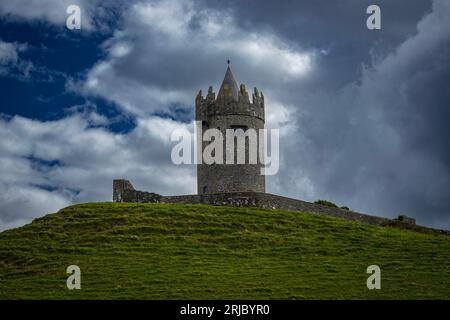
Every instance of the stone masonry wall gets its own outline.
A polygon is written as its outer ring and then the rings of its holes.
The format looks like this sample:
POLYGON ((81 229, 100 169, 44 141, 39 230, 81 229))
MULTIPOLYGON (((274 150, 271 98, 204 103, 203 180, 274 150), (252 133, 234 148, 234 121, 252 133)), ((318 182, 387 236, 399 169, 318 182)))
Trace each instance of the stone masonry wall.
POLYGON ((297 211, 317 213, 343 218, 348 220, 352 220, 374 225, 381 225, 390 221, 390 219, 368 215, 346 210, 324 206, 295 199, 280 196, 266 193, 248 192, 232 192, 230 193, 207 194, 201 195, 167 196, 161 198, 161 203, 177 203, 198 204, 221 205, 227 205, 243 207, 248 206, 256 207, 264 209, 278 210, 297 211))
POLYGON ((434 229, 416 225, 414 219, 406 216, 402 215, 395 219, 391 219, 364 214, 352 211, 329 207, 304 201, 266 193, 258 192, 236 192, 209 194, 194 195, 164 196, 154 193, 135 190, 131 183, 127 180, 120 179, 113 182, 113 202, 158 203, 191 204, 226 205, 244 207, 256 207, 264 209, 276 210, 297 211, 322 214, 359 222, 372 225, 391 226, 422 232, 431 232, 450 235, 450 231, 434 229))
POLYGON ((379 225, 389 222, 390 219, 368 215, 346 210, 324 206, 295 199, 280 196, 266 193, 252 192, 237 192, 194 195, 168 196, 162 196, 157 194, 135 190, 129 181, 125 180, 115 180, 113 184, 113 202, 138 202, 161 203, 175 203, 198 204, 221 205, 227 205, 244 207, 249 206, 257 207, 265 209, 271 209, 319 213, 375 225, 379 225))

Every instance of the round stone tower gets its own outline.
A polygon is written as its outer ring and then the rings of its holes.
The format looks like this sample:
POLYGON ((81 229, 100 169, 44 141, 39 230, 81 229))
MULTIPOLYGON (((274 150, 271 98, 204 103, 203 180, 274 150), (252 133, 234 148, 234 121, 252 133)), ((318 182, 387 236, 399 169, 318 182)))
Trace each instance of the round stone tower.
MULTIPOLYGON (((265 177, 262 173, 263 163, 262 159, 264 142, 262 133, 258 129, 264 129, 265 120, 264 103, 264 97, 255 87, 251 103, 247 91, 243 84, 238 88, 229 65, 216 99, 213 88, 209 87, 208 94, 203 98, 201 89, 196 98, 196 122, 201 125, 201 134, 210 129, 216 129, 220 131, 223 137, 223 164, 207 164, 202 162, 197 165, 197 186, 198 194, 205 194, 231 192, 265 192, 265 177), (238 155, 239 138, 241 142, 240 146, 245 146, 245 163, 242 157, 238 155), (230 148, 226 141, 231 129, 235 131, 232 137, 234 143, 230 148), (253 133, 257 134, 256 140, 253 133), (254 148, 249 148, 251 143, 254 148), (234 161, 230 162, 231 157, 234 161)), ((204 149, 212 142, 202 140, 202 136, 198 134, 196 144, 203 154, 204 149)))

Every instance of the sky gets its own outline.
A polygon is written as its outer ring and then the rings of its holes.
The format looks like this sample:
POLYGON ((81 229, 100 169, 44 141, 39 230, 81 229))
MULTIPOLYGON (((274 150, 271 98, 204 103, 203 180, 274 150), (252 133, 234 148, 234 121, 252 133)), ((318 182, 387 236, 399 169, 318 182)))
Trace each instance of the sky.
POLYGON ((450 230, 450 89, 450 0, 346 1, 239 1, 191 0, 129 1, 57 0, 25 1, 0 1, 0 230, 16 227, 75 203, 112 200, 112 179, 127 178, 138 189, 169 195, 197 193, 195 165, 176 165, 172 163, 170 133, 179 128, 193 129, 195 94, 211 85, 217 93, 229 59, 236 81, 262 90, 265 97, 267 127, 280 129, 280 169, 277 175, 267 176, 267 192, 309 201, 325 199, 360 212, 393 218, 400 214, 412 215, 419 224, 450 230), (377 4, 381 10, 381 30, 369 30, 366 25, 368 5, 377 4), (81 8, 81 30, 66 28, 67 7, 74 4, 81 8))

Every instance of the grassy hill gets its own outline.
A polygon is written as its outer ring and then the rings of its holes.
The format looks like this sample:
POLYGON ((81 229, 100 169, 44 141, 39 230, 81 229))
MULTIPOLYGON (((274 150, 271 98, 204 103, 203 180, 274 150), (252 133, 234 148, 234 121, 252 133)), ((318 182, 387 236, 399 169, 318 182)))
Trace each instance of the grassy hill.
POLYGON ((321 215, 279 211, 270 211, 252 208, 218 207, 198 205, 91 203, 71 206, 36 220, 26 226, 0 233, 0 299, 44 298, 71 299, 128 299, 132 298, 149 299, 405 299, 450 298, 450 236, 420 233, 388 227, 371 226, 321 215), (368 290, 366 286, 366 267, 374 264, 381 266, 381 290, 368 290), (66 267, 74 264, 81 268, 81 290, 67 290, 66 285, 66 267))

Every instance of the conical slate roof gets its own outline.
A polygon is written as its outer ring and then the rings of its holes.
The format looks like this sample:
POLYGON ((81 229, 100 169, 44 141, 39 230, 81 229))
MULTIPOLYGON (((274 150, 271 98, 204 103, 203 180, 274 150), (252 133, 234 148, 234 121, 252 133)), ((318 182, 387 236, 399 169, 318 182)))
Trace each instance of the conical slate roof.
POLYGON ((226 71, 225 76, 219 91, 217 98, 218 99, 226 97, 232 97, 233 101, 238 101, 238 87, 233 75, 229 66, 228 67, 226 71))

